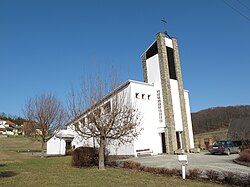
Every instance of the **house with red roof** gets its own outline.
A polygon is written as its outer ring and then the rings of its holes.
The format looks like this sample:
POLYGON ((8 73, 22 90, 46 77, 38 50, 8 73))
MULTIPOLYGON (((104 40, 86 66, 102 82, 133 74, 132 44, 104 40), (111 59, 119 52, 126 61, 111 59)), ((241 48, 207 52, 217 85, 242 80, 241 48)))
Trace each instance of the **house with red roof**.
POLYGON ((0 135, 22 135, 22 128, 11 121, 9 120, 4 120, 0 119, 0 135))

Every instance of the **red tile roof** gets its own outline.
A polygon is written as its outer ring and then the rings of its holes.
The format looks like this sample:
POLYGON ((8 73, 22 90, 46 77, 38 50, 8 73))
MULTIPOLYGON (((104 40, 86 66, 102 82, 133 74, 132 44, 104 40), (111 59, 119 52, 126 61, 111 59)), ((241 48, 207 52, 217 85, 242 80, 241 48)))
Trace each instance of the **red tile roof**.
POLYGON ((17 126, 12 122, 10 120, 6 120, 6 124, 7 124, 12 127, 13 127, 13 128, 17 126))

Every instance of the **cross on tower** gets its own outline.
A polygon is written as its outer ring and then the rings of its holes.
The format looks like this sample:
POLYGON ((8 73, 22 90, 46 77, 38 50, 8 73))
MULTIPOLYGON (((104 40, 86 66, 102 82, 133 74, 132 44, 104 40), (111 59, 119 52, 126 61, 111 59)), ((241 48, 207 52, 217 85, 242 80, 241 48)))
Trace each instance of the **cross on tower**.
POLYGON ((163 23, 164 31, 165 29, 164 33, 165 33, 167 37, 172 38, 168 35, 167 30, 167 22, 165 18, 164 18, 160 21, 163 23))

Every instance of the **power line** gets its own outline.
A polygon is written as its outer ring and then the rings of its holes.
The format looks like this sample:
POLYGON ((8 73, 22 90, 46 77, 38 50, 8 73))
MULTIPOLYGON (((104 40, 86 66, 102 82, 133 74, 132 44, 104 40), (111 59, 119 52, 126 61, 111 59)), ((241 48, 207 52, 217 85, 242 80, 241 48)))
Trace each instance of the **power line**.
POLYGON ((250 21, 250 18, 242 13, 237 9, 231 5, 225 0, 222 1, 233 10, 243 17, 247 20, 250 21))
POLYGON ((240 4, 249 10, 250 10, 250 9, 247 5, 243 3, 239 0, 237 0, 240 4))

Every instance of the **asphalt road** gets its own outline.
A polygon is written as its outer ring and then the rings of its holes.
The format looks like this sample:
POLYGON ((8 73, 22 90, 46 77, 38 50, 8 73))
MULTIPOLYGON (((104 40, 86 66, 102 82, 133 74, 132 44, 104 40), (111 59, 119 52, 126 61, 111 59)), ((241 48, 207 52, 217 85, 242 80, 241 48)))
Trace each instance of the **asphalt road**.
MULTIPOLYGON (((193 169, 195 168, 203 170, 204 170, 227 171, 240 173, 245 174, 250 174, 250 167, 239 165, 233 162, 233 159, 237 158, 239 154, 233 154, 228 156, 226 155, 210 155, 212 154, 201 152, 203 153, 196 153, 188 154, 188 162, 187 169, 193 169)), ((158 155, 154 156, 151 156, 129 159, 140 163, 142 164, 142 165, 155 167, 176 168, 181 168, 180 164, 177 160, 177 155, 158 155)))

